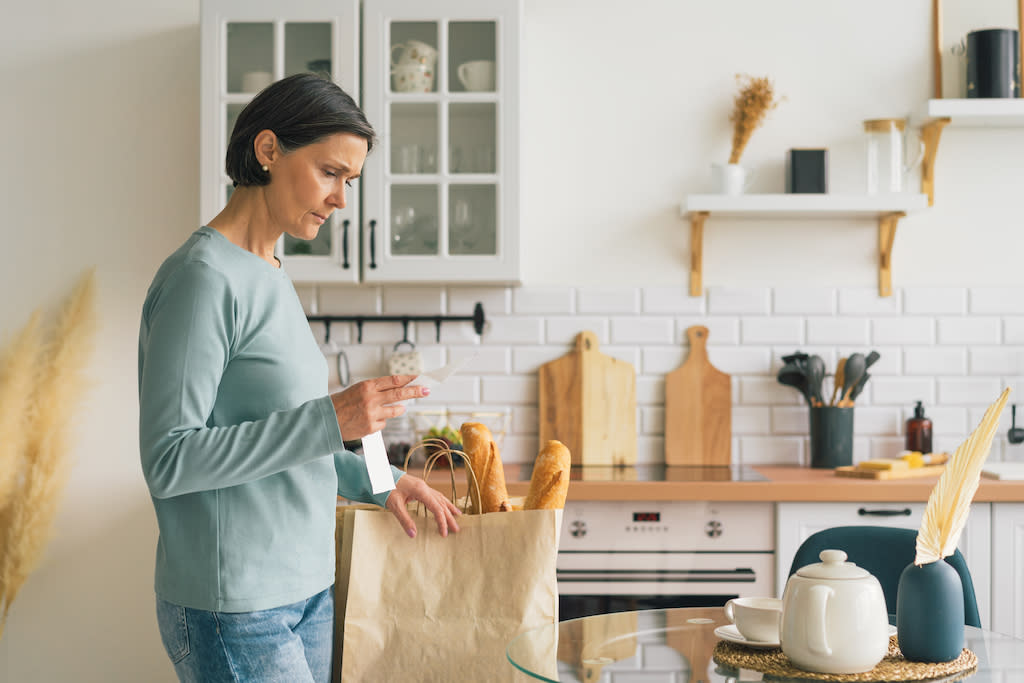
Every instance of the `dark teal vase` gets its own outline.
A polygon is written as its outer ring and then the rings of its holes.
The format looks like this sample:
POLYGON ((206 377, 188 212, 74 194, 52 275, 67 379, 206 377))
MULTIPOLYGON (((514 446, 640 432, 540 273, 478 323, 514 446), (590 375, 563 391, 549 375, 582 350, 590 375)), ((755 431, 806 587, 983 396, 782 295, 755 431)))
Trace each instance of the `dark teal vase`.
POLYGON ((959 656, 964 646, 964 600, 962 584, 958 572, 943 560, 920 566, 910 563, 902 573, 898 584, 896 613, 899 647, 906 660, 935 663, 951 661, 959 656))

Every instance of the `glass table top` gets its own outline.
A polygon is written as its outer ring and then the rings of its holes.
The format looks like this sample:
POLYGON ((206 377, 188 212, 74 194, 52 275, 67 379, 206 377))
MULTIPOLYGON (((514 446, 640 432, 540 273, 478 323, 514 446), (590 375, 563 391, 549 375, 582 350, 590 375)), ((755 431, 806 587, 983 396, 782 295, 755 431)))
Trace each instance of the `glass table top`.
MULTIPOLYGON (((711 661, 712 653, 719 639, 714 634, 715 628, 729 623, 721 607, 707 608, 686 608, 605 614, 565 621, 525 632, 512 641, 507 648, 508 660, 531 679, 561 683, 619 683, 625 681, 671 681, 675 683, 745 683, 766 680, 785 682, 810 679, 763 678, 760 672, 723 667, 711 661)), ((971 627, 965 627, 967 647, 976 654, 979 664, 974 672, 940 680, 962 680, 974 683, 1005 683, 1024 680, 1024 640, 971 627)))

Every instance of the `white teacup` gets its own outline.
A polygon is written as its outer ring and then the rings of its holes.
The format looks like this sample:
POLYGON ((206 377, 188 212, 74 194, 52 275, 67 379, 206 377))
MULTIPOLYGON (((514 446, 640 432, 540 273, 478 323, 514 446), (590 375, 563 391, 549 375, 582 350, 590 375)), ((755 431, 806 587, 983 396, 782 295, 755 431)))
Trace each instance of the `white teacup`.
POLYGON ((743 194, 751 183, 745 168, 738 164, 723 164, 713 163, 712 170, 713 191, 718 194, 731 195, 733 196, 743 194))
POLYGON ((780 625, 782 610, 782 600, 777 598, 759 597, 743 597, 730 600, 725 605, 725 614, 733 623, 742 636, 750 641, 769 642, 779 642, 780 625))
POLYGON ((404 43, 394 45, 391 50, 392 54, 392 66, 412 64, 420 64, 429 67, 431 71, 435 68, 438 51, 431 46, 421 41, 415 40, 410 40, 404 43), (399 52, 396 60, 395 54, 396 50, 400 51, 399 52))
POLYGON ((457 75, 464 88, 468 91, 495 91, 495 62, 488 60, 477 60, 463 63, 457 67, 457 75))
POLYGON ((401 64, 392 68, 393 88, 395 92, 429 92, 433 91, 434 69, 423 64, 413 63, 411 64, 401 64))

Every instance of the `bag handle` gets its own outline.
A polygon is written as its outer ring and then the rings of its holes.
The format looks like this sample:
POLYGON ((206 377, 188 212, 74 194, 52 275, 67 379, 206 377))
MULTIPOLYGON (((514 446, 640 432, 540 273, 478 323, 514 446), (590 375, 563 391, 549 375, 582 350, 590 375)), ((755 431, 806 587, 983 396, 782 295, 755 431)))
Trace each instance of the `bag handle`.
MULTIPOLYGON (((477 496, 477 501, 481 499, 479 484, 470 462, 468 455, 463 451, 451 448, 447 441, 437 438, 429 438, 423 440, 407 452, 403 469, 408 471, 410 460, 414 452, 420 449, 427 450, 429 446, 436 449, 425 461, 423 471, 423 479, 426 480, 441 457, 447 458, 451 487, 451 502, 458 506, 458 501, 452 456, 456 455, 463 459, 467 476, 467 484, 475 489, 477 496)), ((467 499, 461 508, 463 513, 468 513, 470 502, 473 498, 467 494, 467 499)), ((418 502, 417 507, 417 515, 422 508, 422 504, 418 502)))

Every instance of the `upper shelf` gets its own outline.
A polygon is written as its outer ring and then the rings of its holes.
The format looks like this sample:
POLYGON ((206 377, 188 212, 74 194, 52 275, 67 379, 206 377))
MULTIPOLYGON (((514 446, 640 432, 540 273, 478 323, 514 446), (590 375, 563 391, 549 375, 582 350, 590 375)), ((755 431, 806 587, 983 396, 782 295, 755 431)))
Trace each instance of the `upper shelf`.
POLYGON ((972 98, 970 99, 929 99, 925 112, 925 119, 949 118, 951 126, 964 127, 1024 127, 1024 98, 972 98))
POLYGON ((928 197, 924 194, 906 194, 855 195, 851 194, 748 194, 733 196, 717 194, 689 195, 681 206, 681 214, 708 212, 720 217, 751 218, 818 218, 877 217, 892 213, 907 212, 928 208, 928 197))

